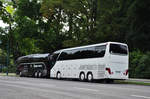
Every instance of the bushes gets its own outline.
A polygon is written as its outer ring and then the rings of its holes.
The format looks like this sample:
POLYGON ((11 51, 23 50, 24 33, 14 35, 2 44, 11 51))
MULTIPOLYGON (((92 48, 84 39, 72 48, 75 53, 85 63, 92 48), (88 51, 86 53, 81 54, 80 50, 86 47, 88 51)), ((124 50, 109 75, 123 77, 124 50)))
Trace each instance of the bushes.
POLYGON ((139 61, 143 54, 139 51, 135 51, 130 53, 129 62, 129 77, 135 78, 137 73, 135 71, 136 69, 134 68, 138 67, 139 61))
POLYGON ((12 66, 4 67, 3 67, 1 72, 4 73, 8 72, 9 73, 16 73, 16 69, 15 65, 10 65, 12 66))
POLYGON ((129 76, 133 78, 143 78, 150 79, 150 52, 145 53, 145 54, 139 51, 133 51, 135 52, 131 52, 130 55, 129 70, 129 74, 130 72, 129 76))

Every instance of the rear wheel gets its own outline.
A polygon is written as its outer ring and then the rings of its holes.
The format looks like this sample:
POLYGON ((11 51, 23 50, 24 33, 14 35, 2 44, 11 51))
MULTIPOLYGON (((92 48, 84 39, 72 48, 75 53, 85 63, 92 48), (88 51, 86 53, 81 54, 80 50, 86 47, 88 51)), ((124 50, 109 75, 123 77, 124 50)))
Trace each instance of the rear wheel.
POLYGON ((38 77, 41 78, 42 76, 42 72, 38 72, 38 77))
POLYGON ((87 78, 88 81, 91 82, 93 81, 93 74, 92 73, 88 73, 87 78))
POLYGON ((34 77, 37 78, 38 77, 38 73, 37 70, 34 74, 34 77))
POLYGON ((85 81, 85 74, 83 73, 81 73, 79 77, 80 81, 85 81))

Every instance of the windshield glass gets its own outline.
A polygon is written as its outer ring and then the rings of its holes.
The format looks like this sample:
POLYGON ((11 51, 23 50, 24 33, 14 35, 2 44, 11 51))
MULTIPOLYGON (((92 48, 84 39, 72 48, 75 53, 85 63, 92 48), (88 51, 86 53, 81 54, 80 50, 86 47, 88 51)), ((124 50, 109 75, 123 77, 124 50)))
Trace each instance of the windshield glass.
POLYGON ((127 55, 128 53, 127 46, 119 44, 110 44, 110 48, 109 52, 112 54, 120 54, 127 55))

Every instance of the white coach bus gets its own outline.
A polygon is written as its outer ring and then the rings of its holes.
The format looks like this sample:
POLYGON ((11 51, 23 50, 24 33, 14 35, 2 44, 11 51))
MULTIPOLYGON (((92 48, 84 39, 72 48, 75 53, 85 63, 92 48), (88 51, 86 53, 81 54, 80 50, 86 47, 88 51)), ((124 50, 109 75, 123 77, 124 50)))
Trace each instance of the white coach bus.
POLYGON ((111 80, 118 79, 123 80, 128 79, 128 63, 129 55, 128 48, 127 44, 115 42, 105 42, 107 43, 103 43, 85 46, 78 47, 72 48, 64 49, 54 52, 51 58, 52 58, 53 63, 52 68, 50 71, 50 77, 59 79, 64 78, 78 78, 82 81, 86 80, 90 81, 94 80, 105 79, 111 80))

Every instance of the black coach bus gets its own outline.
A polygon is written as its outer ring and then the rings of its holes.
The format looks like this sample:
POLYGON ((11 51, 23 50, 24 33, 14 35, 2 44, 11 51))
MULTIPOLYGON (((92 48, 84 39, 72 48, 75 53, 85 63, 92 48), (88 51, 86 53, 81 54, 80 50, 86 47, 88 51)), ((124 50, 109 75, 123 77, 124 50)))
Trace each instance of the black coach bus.
POLYGON ((19 75, 21 78, 22 76, 27 77, 34 77, 38 78, 45 77, 49 77, 50 75, 50 68, 51 64, 49 59, 50 55, 51 54, 33 54, 29 55, 20 57, 16 60, 17 70, 16 72, 18 76, 19 75))

